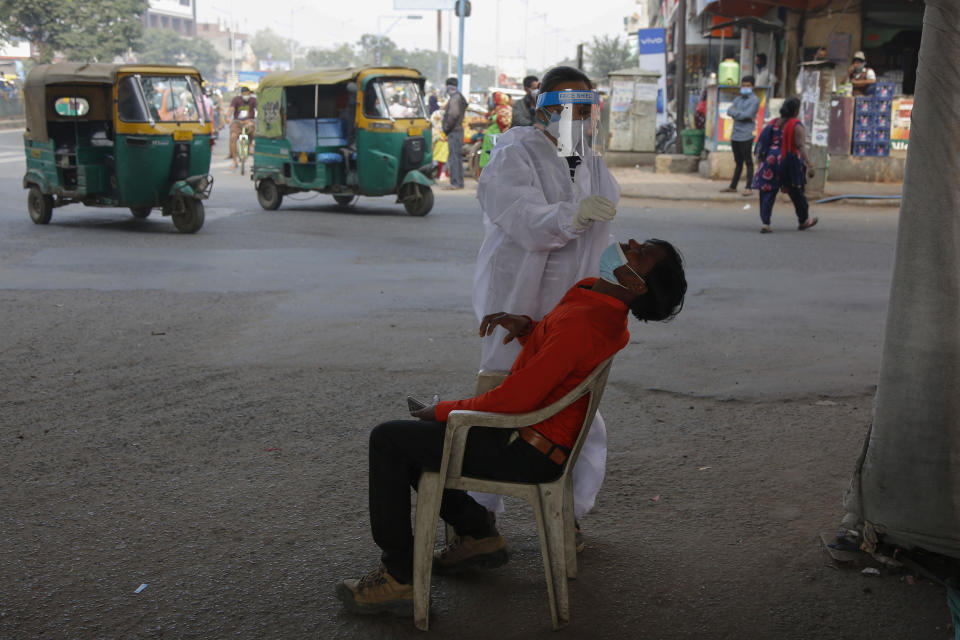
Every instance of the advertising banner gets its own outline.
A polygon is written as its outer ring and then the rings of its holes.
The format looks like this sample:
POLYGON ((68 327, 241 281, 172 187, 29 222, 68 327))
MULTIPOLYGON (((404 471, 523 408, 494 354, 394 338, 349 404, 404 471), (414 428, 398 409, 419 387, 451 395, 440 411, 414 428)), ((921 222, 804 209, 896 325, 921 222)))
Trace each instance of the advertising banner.
POLYGON ((665 29, 661 28, 638 29, 638 65, 640 69, 659 72, 660 76, 657 82, 658 93, 657 100, 657 116, 656 121, 658 126, 666 121, 665 105, 666 99, 666 38, 665 29))

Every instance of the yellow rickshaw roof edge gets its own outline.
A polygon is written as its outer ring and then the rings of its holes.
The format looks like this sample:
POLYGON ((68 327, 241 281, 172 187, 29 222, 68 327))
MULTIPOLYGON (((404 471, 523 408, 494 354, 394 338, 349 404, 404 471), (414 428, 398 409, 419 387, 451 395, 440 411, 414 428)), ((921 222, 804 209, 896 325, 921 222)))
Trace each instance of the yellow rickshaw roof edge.
POLYGON ((375 67, 358 67, 326 68, 292 71, 279 71, 269 73, 259 80, 258 90, 263 88, 308 85, 328 85, 354 81, 362 75, 394 75, 404 77, 418 78, 423 77, 421 73, 415 69, 404 67, 375 67))
POLYGON ((113 84, 120 74, 131 73, 143 73, 186 74, 199 75, 199 71, 195 67, 189 66, 166 65, 129 64, 84 63, 55 63, 43 65, 36 65, 28 74, 25 85, 33 87, 64 83, 113 84))

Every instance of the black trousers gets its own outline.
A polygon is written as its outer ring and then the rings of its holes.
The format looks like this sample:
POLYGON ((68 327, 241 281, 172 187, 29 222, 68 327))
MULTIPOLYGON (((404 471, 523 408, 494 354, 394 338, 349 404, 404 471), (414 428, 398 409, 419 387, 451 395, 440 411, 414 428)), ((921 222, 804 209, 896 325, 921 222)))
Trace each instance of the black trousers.
MULTIPOLYGON (((414 420, 384 422, 373 429, 370 437, 369 458, 369 510, 374 541, 382 550, 382 560, 390 573, 397 581, 408 583, 412 581, 413 557, 413 533, 411 521, 411 487, 416 490, 422 470, 438 471, 442 454, 446 425, 438 422, 414 420)), ((537 483, 557 479, 563 469, 519 437, 508 443, 513 430, 476 427, 469 433, 462 475, 502 480, 537 483)), ((483 537, 491 526, 487 510, 462 490, 444 490, 440 515, 460 535, 483 537)))
POLYGON ((731 145, 733 152, 736 165, 730 187, 736 190, 744 163, 746 163, 747 168, 746 181, 746 188, 751 189, 753 185, 754 172, 754 168, 752 152, 753 140, 748 140, 744 141, 731 141, 731 145))

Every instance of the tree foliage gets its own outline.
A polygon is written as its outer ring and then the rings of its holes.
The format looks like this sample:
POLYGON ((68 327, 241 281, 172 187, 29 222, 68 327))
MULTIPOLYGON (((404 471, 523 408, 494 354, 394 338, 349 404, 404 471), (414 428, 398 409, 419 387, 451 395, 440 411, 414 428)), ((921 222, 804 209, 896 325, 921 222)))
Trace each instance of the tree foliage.
POLYGON ((221 57, 210 42, 201 38, 188 39, 171 30, 163 29, 150 29, 145 32, 143 39, 143 50, 137 55, 140 62, 156 64, 190 64, 197 67, 205 78, 214 78, 216 71, 216 67, 221 62, 221 57))
POLYGON ((351 67, 358 63, 356 55, 352 46, 346 43, 343 43, 335 47, 327 49, 312 49, 308 51, 304 58, 297 61, 297 67, 313 68, 320 67, 351 67))
POLYGON ((635 65, 637 60, 631 52, 627 40, 621 41, 619 36, 612 38, 605 36, 594 37, 592 43, 587 47, 586 57, 592 76, 600 78, 605 78, 612 71, 635 65))
POLYGON ((250 45, 257 59, 262 60, 272 59, 277 60, 287 60, 290 58, 291 44, 291 40, 283 37, 279 35, 269 28, 265 28, 256 32, 250 41, 250 45))
POLYGON ((0 39, 7 41, 14 39, 25 39, 33 45, 39 62, 49 62, 57 52, 74 61, 108 62, 139 46, 143 30, 141 17, 148 7, 148 0, 0 0, 0 39))

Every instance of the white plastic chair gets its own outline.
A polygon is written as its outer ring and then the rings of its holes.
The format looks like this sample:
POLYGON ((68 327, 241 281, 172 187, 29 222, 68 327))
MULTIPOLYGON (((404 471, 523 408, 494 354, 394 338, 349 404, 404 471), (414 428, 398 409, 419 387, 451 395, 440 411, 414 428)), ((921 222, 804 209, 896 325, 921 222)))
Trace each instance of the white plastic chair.
MULTIPOLYGON (((452 411, 448 417, 443 451, 439 472, 423 472, 419 481, 415 526, 414 559, 414 621, 417 628, 428 631, 430 592, 435 538, 443 490, 447 488, 491 493, 522 498, 531 504, 536 517, 545 571, 553 628, 558 629, 569 621, 569 605, 567 579, 576 577, 577 563, 575 547, 572 478, 572 471, 600 402, 613 358, 612 356, 595 368, 579 385, 553 404, 536 411, 524 414, 507 414, 467 411, 452 411), (540 423, 589 393, 590 399, 582 426, 560 477, 551 482, 539 484, 500 481, 461 476, 462 467, 469 428, 476 426, 516 429, 540 423)), ((478 385, 484 382, 482 375, 478 385)), ((491 381, 488 373, 486 383, 491 381)))

